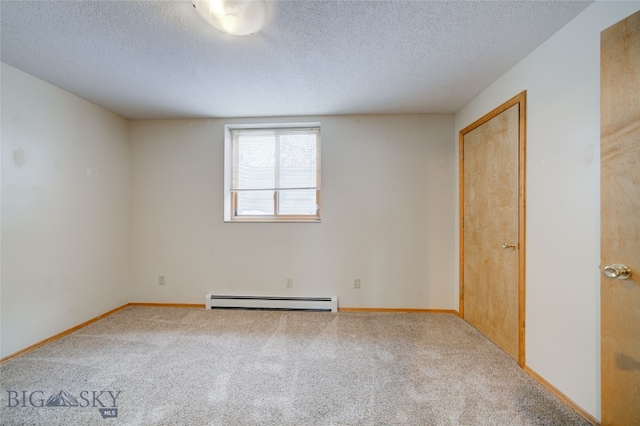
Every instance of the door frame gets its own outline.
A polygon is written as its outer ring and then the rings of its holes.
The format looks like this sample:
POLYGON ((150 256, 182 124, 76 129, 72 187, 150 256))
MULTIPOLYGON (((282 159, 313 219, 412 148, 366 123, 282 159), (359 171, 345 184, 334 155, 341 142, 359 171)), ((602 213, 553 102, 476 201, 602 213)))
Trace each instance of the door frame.
POLYGON ((459 132, 459 261, 459 316, 464 319, 464 138, 466 134, 494 118, 515 105, 519 105, 519 116, 518 167, 518 277, 518 363, 522 369, 525 365, 525 288, 526 232, 525 223, 526 203, 525 192, 526 170, 526 89, 466 127, 459 132))

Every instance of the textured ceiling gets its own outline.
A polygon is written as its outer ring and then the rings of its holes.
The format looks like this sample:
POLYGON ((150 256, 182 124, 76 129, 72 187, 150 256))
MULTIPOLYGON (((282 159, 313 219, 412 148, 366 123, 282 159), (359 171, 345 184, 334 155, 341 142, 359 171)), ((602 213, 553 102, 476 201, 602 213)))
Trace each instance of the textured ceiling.
POLYGON ((0 1, 0 6, 1 28, 1 61, 78 95, 128 118, 216 117, 404 113, 450 113, 458 110, 590 4, 592 1, 268 1, 269 18, 263 31, 252 36, 236 37, 223 34, 202 21, 189 1, 0 1))

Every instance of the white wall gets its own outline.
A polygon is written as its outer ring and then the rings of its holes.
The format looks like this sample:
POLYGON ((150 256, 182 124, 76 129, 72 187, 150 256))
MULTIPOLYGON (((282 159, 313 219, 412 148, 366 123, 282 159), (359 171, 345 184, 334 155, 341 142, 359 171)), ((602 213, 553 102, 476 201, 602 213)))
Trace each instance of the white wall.
POLYGON ((90 319, 127 302, 129 277, 130 169, 127 121, 84 100, 2 63, 1 68, 2 199, 1 354, 5 356, 90 319))
POLYGON ((456 134, 461 129, 522 90, 527 90, 527 191, 526 364, 593 416, 600 419, 599 296, 599 60, 600 31, 640 9, 640 2, 596 2, 458 112, 455 120, 456 134))
POLYGON ((450 272, 454 266, 455 145, 451 143, 453 115, 405 115, 399 116, 357 116, 230 120, 181 120, 135 121, 131 123, 132 161, 132 301, 202 303, 208 292, 271 295, 337 295, 342 307, 415 308, 457 309, 454 278, 450 272), (322 126, 322 223, 223 223, 223 124, 246 122, 290 122, 294 121, 320 121, 322 126), (362 279, 362 288, 354 291, 352 280, 357 277, 362 279), (293 289, 285 288, 285 277, 293 277, 293 289), (158 275, 166 275, 166 286, 158 285, 158 275))

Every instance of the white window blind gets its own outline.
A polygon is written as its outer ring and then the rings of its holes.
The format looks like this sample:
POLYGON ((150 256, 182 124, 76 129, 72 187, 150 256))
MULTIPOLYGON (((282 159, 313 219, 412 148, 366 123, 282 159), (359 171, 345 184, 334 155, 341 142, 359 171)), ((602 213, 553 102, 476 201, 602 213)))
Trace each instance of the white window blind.
POLYGON ((304 128, 235 128, 230 130, 231 146, 231 172, 230 191, 232 199, 233 217, 239 219, 250 217, 272 217, 280 219, 295 218, 319 219, 321 181, 320 154, 320 127, 306 127, 304 128))

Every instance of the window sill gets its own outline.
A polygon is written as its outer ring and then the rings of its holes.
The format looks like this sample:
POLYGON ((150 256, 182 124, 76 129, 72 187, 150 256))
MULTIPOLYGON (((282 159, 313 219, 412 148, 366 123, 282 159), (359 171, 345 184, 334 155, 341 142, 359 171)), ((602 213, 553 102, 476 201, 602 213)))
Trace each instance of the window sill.
POLYGON ((237 218, 225 220, 225 223, 321 223, 321 218, 303 218, 299 217, 293 218, 271 218, 273 217, 266 218, 250 217, 248 218, 237 218))

